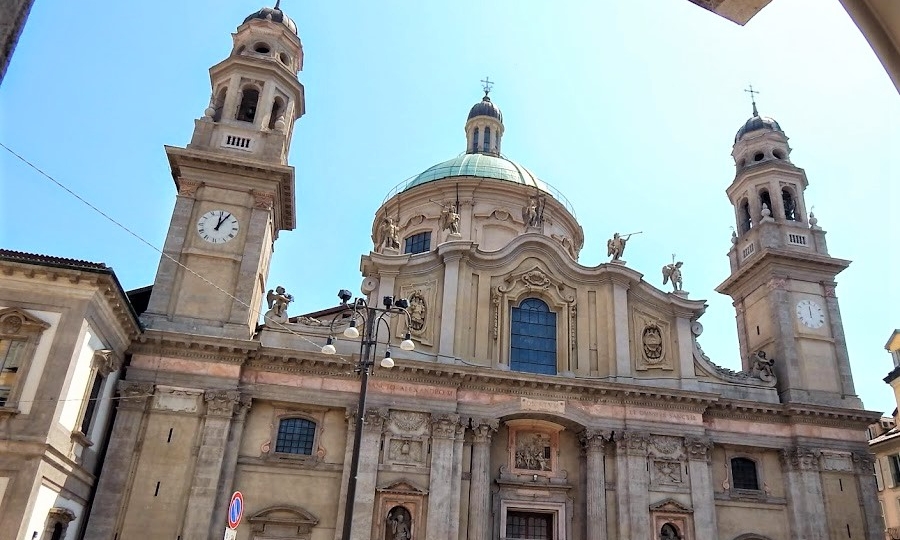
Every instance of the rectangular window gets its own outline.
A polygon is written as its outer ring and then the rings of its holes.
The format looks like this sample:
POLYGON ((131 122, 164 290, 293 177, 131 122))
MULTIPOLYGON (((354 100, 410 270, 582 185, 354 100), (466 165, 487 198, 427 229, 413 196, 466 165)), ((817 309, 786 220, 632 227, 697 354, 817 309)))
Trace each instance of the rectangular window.
POLYGON ((507 513, 505 538, 510 539, 547 540, 552 540, 553 536, 553 515, 546 513, 540 513, 513 511, 507 513))
POLYGON ((900 485, 900 455, 895 455, 888 456, 893 481, 894 485, 900 485))
POLYGON ((411 235, 405 239, 404 253, 411 254, 416 254, 430 251, 430 247, 431 231, 411 235))
POLYGON ((85 435, 89 435, 89 431, 93 422, 97 407, 100 394, 104 382, 104 378, 100 373, 96 373, 87 402, 84 407, 84 411, 80 428, 81 433, 85 435))
POLYGON ((6 405, 18 377, 18 373, 24 359, 24 353, 27 343, 26 341, 9 339, 0 339, 0 406, 6 405))

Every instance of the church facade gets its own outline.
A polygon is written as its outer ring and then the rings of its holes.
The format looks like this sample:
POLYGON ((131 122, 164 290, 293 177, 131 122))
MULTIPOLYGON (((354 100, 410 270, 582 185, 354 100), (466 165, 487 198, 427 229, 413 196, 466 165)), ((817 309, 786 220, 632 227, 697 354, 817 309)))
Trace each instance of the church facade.
POLYGON ((286 162, 294 124, 304 114, 303 51, 295 23, 276 6, 252 14, 236 29, 232 54, 210 69, 212 97, 186 148, 166 147, 178 195, 160 264, 119 389, 115 418, 82 537, 107 540, 153 537, 191 539, 222 537, 229 494, 240 489, 246 504, 237 539, 363 540, 620 539, 758 540, 884 538, 866 429, 880 415, 864 410, 854 388, 833 279, 850 262, 829 256, 824 233, 805 204, 806 173, 791 162, 786 135, 776 121, 753 112, 734 139, 735 177, 726 192, 736 214, 728 277, 717 290, 734 298, 743 367, 738 373, 715 365, 699 346, 705 304, 682 291, 679 263, 663 269, 672 290, 660 290, 627 265, 627 233, 608 240, 610 262, 587 268, 577 261, 586 237, 567 199, 501 152, 504 118, 487 91, 466 117, 464 153, 430 168, 400 187, 375 211, 372 252, 362 256, 362 298, 368 306, 386 306, 394 316, 381 317, 342 291, 341 306, 291 318, 288 291, 266 287, 274 241, 295 223, 294 169, 286 162), (359 409, 361 352, 386 361, 374 366, 363 411, 359 409), (259 325, 259 306, 268 301, 270 308, 259 325))

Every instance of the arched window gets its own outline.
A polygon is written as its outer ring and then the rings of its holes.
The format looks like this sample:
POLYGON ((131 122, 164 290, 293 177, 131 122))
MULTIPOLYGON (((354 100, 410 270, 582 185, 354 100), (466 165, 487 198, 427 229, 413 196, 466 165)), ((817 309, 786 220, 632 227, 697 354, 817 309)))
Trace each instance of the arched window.
POLYGON ((227 94, 227 87, 223 87, 219 92, 215 98, 213 105, 214 113, 213 117, 213 121, 217 122, 221 120, 222 115, 222 111, 224 107, 225 101, 227 94))
POLYGON ((473 152, 477 152, 478 148, 479 134, 479 128, 475 127, 472 143, 472 150, 473 152))
POLYGON ((259 96, 259 91, 253 88, 248 87, 243 90, 241 102, 236 115, 236 120, 250 122, 254 122, 259 96))
POLYGON ((752 221, 749 207, 749 203, 745 198, 740 205, 739 214, 739 232, 742 234, 748 232, 752 227, 752 221))
POLYGON ((769 192, 765 189, 761 189, 759 193, 760 203, 760 210, 761 212, 764 204, 771 212, 773 208, 769 192))
POLYGON ((799 214, 792 192, 787 188, 782 188, 782 197, 785 214, 785 219, 799 221, 799 214))
POLYGON ((759 490, 759 485, 756 464, 752 459, 741 457, 731 458, 732 486, 736 489, 755 490, 759 490))
POLYGON ((529 298, 522 301, 519 306, 511 309, 511 331, 510 368, 514 370, 542 374, 557 374, 556 345, 556 314, 551 311, 546 303, 536 298, 529 298))
POLYGON ((302 418, 288 418, 280 420, 279 424, 275 452, 280 453, 304 455, 312 455, 316 428, 316 423, 312 421, 302 418))
POLYGON ((411 254, 416 254, 430 251, 431 231, 419 233, 406 237, 404 241, 404 253, 411 254))
POLYGON ((485 127, 484 134, 483 147, 483 151, 487 152, 490 151, 491 141, 491 131, 489 127, 485 127))
POLYGON ((275 97, 273 103, 271 113, 269 119, 268 125, 269 129, 275 129, 275 124, 278 119, 284 111, 284 100, 280 97, 275 97))

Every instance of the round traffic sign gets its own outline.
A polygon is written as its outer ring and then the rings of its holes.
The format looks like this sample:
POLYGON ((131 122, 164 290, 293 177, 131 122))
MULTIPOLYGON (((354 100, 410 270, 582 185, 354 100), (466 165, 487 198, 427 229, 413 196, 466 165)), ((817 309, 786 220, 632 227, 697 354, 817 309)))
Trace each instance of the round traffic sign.
POLYGON ((236 491, 231 498, 228 509, 228 527, 234 529, 239 525, 242 518, 244 506, 243 497, 240 491, 236 491))

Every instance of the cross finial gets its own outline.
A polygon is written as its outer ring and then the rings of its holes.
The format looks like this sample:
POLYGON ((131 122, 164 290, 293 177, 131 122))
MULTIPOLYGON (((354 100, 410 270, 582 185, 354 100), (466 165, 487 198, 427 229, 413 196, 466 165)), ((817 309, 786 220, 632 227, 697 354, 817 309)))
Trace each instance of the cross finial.
POLYGON ((483 89, 485 93, 485 96, 489 96, 488 95, 491 90, 494 83, 494 82, 490 81, 488 76, 486 78, 480 81, 483 85, 483 89))
POLYGON ((276 0, 274 8, 276 10, 280 10, 280 1, 282 0, 276 0))
POLYGON ((754 94, 759 94, 760 92, 753 89, 752 84, 750 84, 749 89, 745 89, 744 91, 750 93, 753 111, 753 117, 759 116, 757 108, 755 101, 755 97, 754 94))

